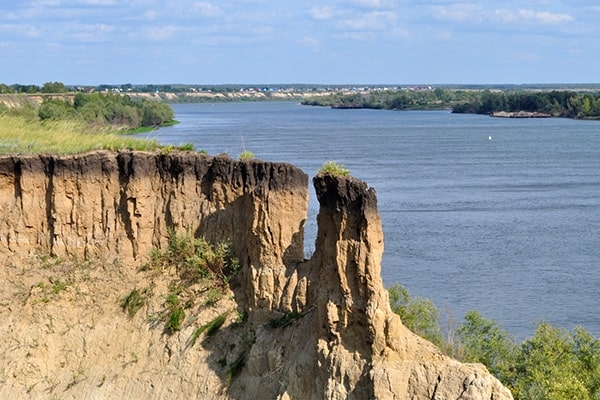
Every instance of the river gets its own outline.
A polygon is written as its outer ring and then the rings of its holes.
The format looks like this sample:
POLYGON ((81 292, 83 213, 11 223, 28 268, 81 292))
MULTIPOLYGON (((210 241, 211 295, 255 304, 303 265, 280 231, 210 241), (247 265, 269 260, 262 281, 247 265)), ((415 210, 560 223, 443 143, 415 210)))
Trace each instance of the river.
MULTIPOLYGON (((366 181, 377 192, 385 239, 382 273, 385 286, 400 282, 410 290, 411 296, 430 298, 442 312, 442 322, 454 327, 460 324, 466 311, 476 309, 489 319, 494 319, 519 341, 532 335, 538 322, 543 320, 570 329, 579 325, 600 338, 600 130, 600 122, 563 119, 507 119, 476 115, 453 114, 448 111, 409 111, 341 110, 303 106, 289 102, 261 103, 174 104, 173 109, 180 124, 146 134, 165 144, 193 143, 197 150, 205 150, 210 154, 227 153, 235 158, 246 148, 261 160, 291 162, 313 177, 324 162, 333 160, 349 168, 352 175, 366 181)), ((312 191, 305 239, 308 254, 314 247, 318 206, 312 191)))

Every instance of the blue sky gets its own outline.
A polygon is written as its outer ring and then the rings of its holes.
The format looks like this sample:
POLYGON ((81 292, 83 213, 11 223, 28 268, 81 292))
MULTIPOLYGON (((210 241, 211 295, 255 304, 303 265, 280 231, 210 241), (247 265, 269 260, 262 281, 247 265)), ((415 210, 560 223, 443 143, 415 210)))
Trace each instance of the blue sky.
POLYGON ((555 83, 598 83, 600 54, 600 4, 595 0, 554 1, 550 0, 495 1, 413 0, 202 0, 0 0, 0 83, 41 84, 48 81, 60 81, 68 84, 135 83, 191 83, 216 84, 239 83, 379 83, 383 84, 422 83, 436 84, 555 83))

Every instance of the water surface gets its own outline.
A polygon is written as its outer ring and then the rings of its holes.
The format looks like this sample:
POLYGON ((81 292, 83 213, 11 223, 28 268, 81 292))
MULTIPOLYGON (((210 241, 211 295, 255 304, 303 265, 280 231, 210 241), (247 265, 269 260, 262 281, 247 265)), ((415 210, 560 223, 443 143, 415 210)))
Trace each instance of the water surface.
MULTIPOLYGON (((544 320, 570 329, 579 324, 596 336, 600 337, 600 245, 600 122, 559 119, 498 119, 476 115, 458 115, 445 111, 414 111, 336 110, 303 106, 293 103, 221 103, 172 105, 180 124, 150 134, 164 144, 192 143, 211 154, 227 153, 235 158, 246 148, 262 160, 292 162, 312 177, 324 162, 332 160, 343 164, 377 191, 385 238, 382 274, 386 286, 399 282, 407 287, 412 295, 430 298, 454 325, 459 325, 466 310, 478 309, 486 318, 493 318, 520 340, 532 335, 538 321, 544 320)), ((308 253, 315 245, 317 203, 312 194, 306 236, 308 253)))

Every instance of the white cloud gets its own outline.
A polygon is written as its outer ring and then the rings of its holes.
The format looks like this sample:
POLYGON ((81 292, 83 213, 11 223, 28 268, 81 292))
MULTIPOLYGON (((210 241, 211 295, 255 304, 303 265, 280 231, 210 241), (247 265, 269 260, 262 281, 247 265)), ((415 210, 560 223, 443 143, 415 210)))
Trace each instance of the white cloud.
POLYGON ((371 8, 384 8, 391 7, 396 3, 392 0, 351 0, 349 3, 353 4, 360 7, 371 8))
POLYGON ((153 41, 166 41, 171 39, 176 36, 180 29, 178 26, 168 25, 167 26, 157 27, 148 27, 143 30, 143 35, 144 37, 153 41))
POLYGON ((555 13, 547 11, 537 11, 529 9, 518 9, 514 10, 505 8, 489 10, 479 5, 473 4, 460 3, 446 6, 431 6, 433 18, 454 22, 477 23, 495 23, 512 24, 536 22, 540 24, 557 24, 575 22, 575 19, 571 15, 564 13, 555 13))
POLYGON ((320 42, 317 38, 309 36, 305 36, 298 40, 299 44, 306 47, 310 48, 311 50, 316 52, 321 50, 321 46, 320 42))
POLYGON ((69 27, 69 32, 66 33, 67 36, 79 42, 106 42, 116 30, 115 26, 103 24, 75 24, 69 27))
POLYGON ((338 28, 346 30, 365 31, 379 31, 392 29, 398 16, 394 12, 388 11, 382 11, 380 12, 370 12, 353 18, 342 20, 337 24, 338 28))
POLYGON ((79 0, 78 2, 79 4, 97 6, 105 6, 116 5, 118 1, 114 0, 79 0))
POLYGON ((558 13, 553 13, 545 11, 543 12, 538 12, 531 10, 525 10, 521 9, 517 11, 517 15, 524 20, 535 20, 547 24, 552 24, 566 22, 573 22, 574 18, 568 14, 558 13))
POLYGON ((320 6, 318 7, 314 7, 308 10, 308 13, 311 18, 318 20, 325 20, 333 18, 338 13, 335 8, 334 8, 330 6, 320 6))
POLYGON ((220 7, 208 2, 196 2, 198 3, 194 3, 192 9, 199 12, 202 15, 208 17, 215 17, 220 15, 221 13, 221 9, 220 7))
POLYGON ((0 32, 4 32, 4 33, 22 37, 31 38, 39 38, 43 36, 43 31, 39 28, 35 26, 26 24, 0 24, 0 32))

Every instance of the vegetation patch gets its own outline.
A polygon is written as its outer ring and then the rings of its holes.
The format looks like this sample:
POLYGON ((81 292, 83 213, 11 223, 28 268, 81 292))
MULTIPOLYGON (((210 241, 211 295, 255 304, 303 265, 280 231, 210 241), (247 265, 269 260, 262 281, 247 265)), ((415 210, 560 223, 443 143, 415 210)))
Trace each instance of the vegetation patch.
POLYGON ((447 337, 443 336, 437 308, 427 299, 411 299, 407 290, 400 285, 394 285, 389 289, 391 309, 399 314, 404 324, 416 333, 427 338, 438 345, 446 354, 463 362, 475 362, 484 364, 492 374, 510 389, 515 399, 542 399, 563 400, 578 399, 597 400, 600 395, 600 341, 581 327, 577 327, 571 331, 558 327, 554 327, 546 322, 539 323, 533 336, 519 344, 493 320, 487 320, 476 311, 471 311, 466 314, 464 323, 456 329, 448 327, 447 337))
POLYGON ((190 339, 190 345, 193 346, 200 335, 204 333, 208 336, 211 336, 216 333, 219 328, 225 323, 228 313, 223 313, 207 323, 199 327, 194 330, 190 339))
POLYGON ((341 164, 339 164, 333 161, 329 161, 322 165, 319 171, 319 174, 328 174, 336 177, 343 176, 350 176, 350 171, 341 164))
MULTIPOLYGON (((216 306, 226 293, 230 280, 237 272, 239 268, 239 260, 233 256, 233 249, 230 241, 224 241, 212 244, 203 238, 196 238, 188 233, 179 235, 170 230, 168 244, 165 249, 153 249, 151 253, 150 262, 141 269, 162 273, 170 273, 175 275, 169 286, 169 292, 165 295, 164 308, 162 312, 154 314, 153 321, 165 321, 167 332, 173 333, 181 329, 186 316, 186 310, 196 306, 216 306)), ((207 330, 211 333, 223 324, 226 313, 210 323, 195 330, 192 336, 193 343, 198 336, 207 330)))
POLYGON ((269 323, 270 328, 280 328, 285 327, 289 325, 294 321, 298 319, 304 315, 304 314, 300 312, 293 311, 291 312, 286 313, 281 317, 276 319, 272 319, 269 323))
POLYGON ((146 302, 146 297, 150 289, 145 289, 141 292, 134 288, 125 298, 122 303, 122 307, 124 311, 128 314, 130 318, 133 318, 138 311, 143 307, 146 302))
POLYGON ((234 378, 242 371, 243 367, 245 364, 245 354, 241 354, 236 359, 228 368, 226 374, 226 386, 230 386, 234 378))
POLYGON ((185 313, 182 307, 178 306, 172 308, 167 322, 166 327, 171 333, 181 330, 181 325, 185 317, 185 313))
POLYGON ((244 150, 238 157, 240 161, 248 161, 254 159, 254 153, 248 150, 244 150))

